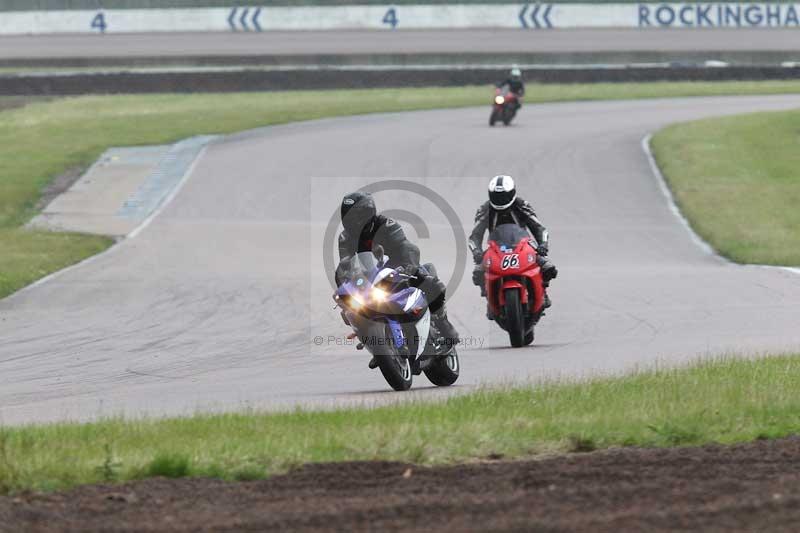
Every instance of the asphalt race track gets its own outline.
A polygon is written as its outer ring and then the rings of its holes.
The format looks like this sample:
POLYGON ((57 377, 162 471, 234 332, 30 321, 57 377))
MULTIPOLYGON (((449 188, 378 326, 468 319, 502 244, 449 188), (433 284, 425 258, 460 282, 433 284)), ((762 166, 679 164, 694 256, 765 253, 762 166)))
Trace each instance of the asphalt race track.
POLYGON ((800 45, 800 35, 794 29, 659 30, 585 29, 573 30, 529 31, 498 29, 494 30, 388 31, 341 31, 238 33, 183 33, 80 35, 55 35, 0 37, 0 59, 85 57, 96 58, 143 56, 165 57, 174 56, 240 56, 265 55, 464 53, 492 53, 625 52, 638 51, 675 52, 733 52, 796 51, 800 45))
MULTIPOLYGON (((800 276, 783 270, 730 265, 699 248, 670 209, 641 149, 641 138, 668 123, 706 116, 799 107, 800 96, 784 96, 528 105, 511 128, 487 127, 489 107, 334 119, 269 128, 229 137, 207 149, 177 198, 144 231, 98 258, 0 303, 0 421, 7 423, 90 418, 115 414, 182 414, 205 410, 372 403, 445 394, 418 376, 413 394, 391 393, 378 371, 367 370, 367 353, 336 344, 347 331, 332 306, 331 289, 322 268, 322 234, 343 192, 390 177, 416 181, 446 197, 468 231, 475 208, 484 200, 487 179, 500 171, 517 177, 522 194, 533 201, 552 234, 551 254, 561 272, 552 289, 554 307, 540 325, 532 348, 509 349, 506 335, 484 318, 483 303, 467 275, 450 300, 450 315, 468 342, 462 348, 462 378, 451 391, 470 391, 475 386, 557 375, 580 376, 617 372, 660 361, 677 364, 699 355, 800 350, 800 276)), ((424 260, 435 260, 444 279, 449 278, 456 260, 453 232, 433 203, 409 193, 377 193, 380 208, 411 211, 425 220, 429 238, 419 238, 424 260)))

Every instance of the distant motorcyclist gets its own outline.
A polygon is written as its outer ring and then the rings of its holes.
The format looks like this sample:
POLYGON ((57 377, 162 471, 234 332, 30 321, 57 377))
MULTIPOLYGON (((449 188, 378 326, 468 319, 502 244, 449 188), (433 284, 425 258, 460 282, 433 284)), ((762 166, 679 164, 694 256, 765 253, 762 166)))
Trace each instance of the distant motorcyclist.
MULTIPOLYGON (((360 252, 370 252, 380 245, 388 257, 390 266, 394 268, 402 268, 405 273, 415 277, 411 284, 418 287, 429 296, 434 297, 429 303, 432 320, 436 328, 449 344, 453 345, 459 342, 459 335, 447 316, 445 304, 446 286, 425 267, 420 265, 420 249, 408 240, 399 224, 393 219, 377 214, 375 203, 371 194, 359 191, 348 194, 343 198, 341 205, 341 216, 343 228, 338 240, 340 263, 335 277, 338 285, 342 276, 340 270, 347 259, 360 252)), ((369 367, 378 363, 374 360, 369 367)))
POLYGON ((518 67, 514 66, 511 70, 508 78, 496 84, 497 88, 502 88, 504 86, 508 86, 510 92, 514 93, 516 96, 517 110, 521 107, 522 101, 521 103, 522 98, 525 94, 525 88, 522 79, 522 75, 521 71, 518 67))
MULTIPOLYGON (((483 245, 484 234, 492 232, 500 224, 515 224, 529 230, 536 241, 535 245, 538 255, 537 261, 541 269, 545 288, 549 287, 549 282, 557 277, 558 272, 554 264, 547 259, 549 248, 549 235, 545 227, 540 221, 530 203, 517 196, 514 180, 511 176, 500 175, 493 177, 488 186, 489 201, 480 206, 475 217, 475 226, 469 238, 469 247, 472 253, 475 266, 473 273, 473 283, 479 286, 483 296, 485 288, 483 267, 482 263, 484 250, 483 245)), ((545 307, 549 307, 551 303, 548 295, 546 296, 545 307)))

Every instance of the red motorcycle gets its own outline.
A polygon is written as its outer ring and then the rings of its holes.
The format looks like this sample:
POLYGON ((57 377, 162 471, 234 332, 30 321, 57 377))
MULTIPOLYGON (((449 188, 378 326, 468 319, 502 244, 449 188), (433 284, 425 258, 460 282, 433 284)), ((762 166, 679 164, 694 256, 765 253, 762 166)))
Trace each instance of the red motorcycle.
POLYGON ((508 126, 514 117, 519 107, 518 97, 515 93, 511 91, 507 84, 502 87, 496 88, 495 93, 494 102, 491 115, 489 121, 489 126, 494 126, 498 120, 502 121, 504 125, 508 126))
POLYGON ((488 316, 507 332, 512 346, 519 347, 531 344, 534 339, 534 327, 543 315, 545 299, 545 291, 541 269, 537 262, 537 251, 530 235, 522 228, 514 224, 501 224, 489 236, 488 247, 483 256, 484 283, 488 306, 488 316))

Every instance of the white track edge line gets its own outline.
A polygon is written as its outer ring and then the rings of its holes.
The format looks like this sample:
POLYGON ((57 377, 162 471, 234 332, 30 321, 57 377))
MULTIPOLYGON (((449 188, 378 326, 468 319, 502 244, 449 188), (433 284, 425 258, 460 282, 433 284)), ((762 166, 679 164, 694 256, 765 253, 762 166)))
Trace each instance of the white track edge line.
POLYGON ((670 210, 680 222, 689 234, 693 242, 706 253, 727 264, 745 267, 751 267, 767 269, 775 269, 789 272, 795 274, 800 275, 800 268, 792 267, 752 264, 741 264, 733 262, 719 254, 713 247, 698 234, 695 231, 676 203, 674 195, 658 165, 652 152, 651 143, 653 133, 647 133, 641 141, 642 148, 647 158, 652 173, 655 177, 661 191, 667 201, 670 210))
POLYGON ((210 143, 211 142, 207 142, 198 153, 180 180, 169 194, 163 199, 152 213, 137 227, 127 234, 126 239, 133 239, 151 224, 156 217, 160 215, 165 208, 170 204, 179 193, 195 170, 197 165, 204 155, 210 143))
POLYGON ((110 255, 122 247, 125 242, 136 237, 172 202, 188 180, 195 169, 198 163, 205 153, 209 145, 214 141, 209 141, 198 153, 194 160, 178 183, 170 193, 148 217, 138 226, 104 251, 89 257, 79 262, 56 271, 18 290, 0 301, 9 301, 33 289, 51 281, 67 273, 92 263, 97 260, 110 255))

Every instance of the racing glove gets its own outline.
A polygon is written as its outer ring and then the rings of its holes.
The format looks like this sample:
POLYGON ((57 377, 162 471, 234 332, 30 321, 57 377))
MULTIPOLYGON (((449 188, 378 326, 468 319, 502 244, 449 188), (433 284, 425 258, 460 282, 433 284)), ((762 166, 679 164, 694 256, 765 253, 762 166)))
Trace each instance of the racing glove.
POLYGON ((549 248, 546 242, 542 244, 540 244, 537 250, 537 253, 542 256, 547 256, 549 251, 549 248))
POLYGON ((478 265, 482 264, 483 258, 483 252, 482 250, 478 248, 479 249, 474 249, 472 250, 473 260, 476 265, 478 265))
POLYGON ((477 245, 471 240, 470 240, 468 245, 473 257, 473 262, 476 264, 482 264, 484 251, 481 247, 477 245))

